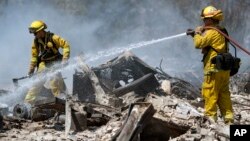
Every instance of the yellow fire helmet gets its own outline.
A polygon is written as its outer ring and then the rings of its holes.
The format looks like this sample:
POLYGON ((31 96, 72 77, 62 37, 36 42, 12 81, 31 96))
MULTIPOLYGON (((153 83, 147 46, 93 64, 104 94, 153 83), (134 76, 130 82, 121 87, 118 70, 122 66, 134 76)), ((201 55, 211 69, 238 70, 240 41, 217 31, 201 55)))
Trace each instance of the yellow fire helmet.
POLYGON ((223 14, 221 10, 219 10, 212 6, 208 6, 204 8, 201 13, 201 17, 202 19, 206 18, 210 18, 221 21, 222 19, 223 21, 223 14))
POLYGON ((37 21, 33 21, 29 27, 29 32, 31 33, 35 33, 39 31, 47 28, 47 26, 44 22, 40 20, 35 20, 37 21))

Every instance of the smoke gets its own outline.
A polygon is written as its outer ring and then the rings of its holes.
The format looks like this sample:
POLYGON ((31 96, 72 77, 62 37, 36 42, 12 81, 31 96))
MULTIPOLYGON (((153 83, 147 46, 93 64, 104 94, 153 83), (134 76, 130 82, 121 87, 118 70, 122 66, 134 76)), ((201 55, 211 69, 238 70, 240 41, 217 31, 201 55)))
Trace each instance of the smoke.
MULTIPOLYGON (((0 28, 2 35, 0 39, 1 44, 0 67, 0 89, 12 88, 12 78, 19 77, 27 74, 31 55, 31 44, 33 39, 33 35, 28 33, 28 27, 32 21, 40 19, 44 21, 48 26, 48 30, 66 39, 71 45, 71 58, 83 53, 87 56, 95 55, 99 51, 123 47, 135 43, 157 39, 179 34, 185 32, 187 28, 193 28, 201 24, 199 20, 200 10, 205 6, 210 4, 209 2, 205 3, 192 1, 195 6, 191 4, 181 5, 182 2, 162 0, 155 1, 149 0, 101 0, 45 0, 41 1, 37 0, 30 1, 26 0, 2 0, 0 3, 0 28), (186 11, 181 10, 186 8, 186 11)), ((137 48, 131 51, 153 67, 158 67, 160 62, 163 58, 162 68, 171 75, 177 75, 189 70, 194 71, 199 74, 202 74, 202 65, 200 61, 202 57, 199 50, 195 50, 191 38, 186 36, 169 40, 155 44, 151 44, 144 48, 137 48)), ((116 55, 102 58, 88 64, 91 66, 100 65, 116 55)), ((66 82, 68 87, 72 87, 72 78, 73 70, 63 73, 67 77, 66 82)), ((249 34, 244 37, 245 44, 249 42, 249 34)))
POLYGON ((0 40, 2 44, 1 45, 1 58, 0 67, 1 65, 0 74, 0 87, 6 88, 6 86, 11 87, 12 83, 12 78, 16 77, 20 77, 27 74, 31 55, 31 44, 34 36, 28 32, 28 27, 32 21, 40 19, 46 22, 48 26, 48 29, 64 38, 70 42, 72 49, 72 56, 74 56, 79 52, 84 51, 93 46, 98 46, 95 42, 94 32, 98 26, 98 23, 94 21, 95 22, 90 23, 84 22, 80 24, 81 21, 78 16, 74 16, 66 11, 56 7, 56 3, 51 2, 47 0, 48 3, 37 1, 33 1, 31 2, 23 0, 22 1, 8 0, 3 7, 0 18, 1 18, 0 28, 3 36, 0 40))
MULTIPOLYGON (((12 78, 22 76, 27 74, 29 65, 31 46, 33 35, 28 33, 28 27, 32 21, 39 19, 45 21, 48 26, 48 30, 65 38, 71 44, 71 57, 76 56, 82 52, 86 54, 93 54, 101 50, 123 46, 133 43, 155 39, 177 34, 182 33, 186 30, 185 22, 177 12, 171 12, 175 10, 166 2, 162 1, 155 3, 148 1, 143 2, 134 0, 127 2, 123 0, 119 1, 106 2, 98 1, 83 1, 75 0, 70 2, 66 0, 61 2, 57 1, 40 1, 36 0, 31 2, 24 0, 17 1, 13 0, 9 0, 0 4, 4 5, 0 17, 1 21, 0 26, 2 34, 1 43, 1 53, 0 86, 4 88, 12 85, 12 78)), ((162 58, 174 58, 178 56, 182 59, 187 53, 184 54, 180 52, 185 48, 191 48, 191 39, 185 38, 176 40, 169 41, 155 45, 152 45, 145 49, 134 50, 135 54, 145 59, 145 61, 154 66, 158 64, 162 58), (190 46, 181 47, 180 45, 185 43, 183 40, 189 41, 190 46)), ((105 63, 102 59, 94 64, 105 63)), ((171 62, 167 62, 168 59, 163 59, 166 65, 171 62)), ((174 65, 168 65, 171 69, 174 65)))
MULTIPOLYGON (((17 103, 18 103, 24 99, 28 91, 32 86, 37 85, 42 85, 46 88, 48 89, 50 88, 49 84, 50 84, 51 79, 55 79, 53 78, 60 73, 64 72, 68 72, 71 70, 77 69, 79 66, 78 62, 76 60, 77 58, 75 57, 69 61, 68 65, 64 65, 63 67, 60 63, 54 65, 54 66, 42 73, 35 75, 28 80, 22 82, 22 84, 20 87, 19 85, 15 87, 14 91, 10 91, 8 94, 4 95, 1 96, 0 100, 0 104, 3 103, 7 104, 7 105, 11 106, 17 103)), ((66 92, 67 94, 67 89, 66 92)), ((43 94, 44 96, 44 93, 43 94)))

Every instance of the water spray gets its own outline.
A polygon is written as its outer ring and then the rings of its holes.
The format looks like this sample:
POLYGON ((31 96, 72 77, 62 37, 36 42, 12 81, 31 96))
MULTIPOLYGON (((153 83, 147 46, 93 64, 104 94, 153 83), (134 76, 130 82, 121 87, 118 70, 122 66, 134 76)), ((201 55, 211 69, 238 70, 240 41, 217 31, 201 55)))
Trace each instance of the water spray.
MULTIPOLYGON (((77 57, 75 57, 69 60, 69 64, 66 66, 59 66, 62 64, 56 64, 51 68, 47 71, 43 73, 36 76, 31 77, 28 81, 24 83, 19 87, 17 87, 14 91, 7 95, 3 96, 2 97, 3 101, 0 100, 0 102, 6 103, 6 104, 10 105, 18 101, 12 101, 14 96, 16 100, 23 96, 23 95, 20 94, 26 94, 25 91, 32 86, 42 81, 50 78, 62 71, 73 70, 77 68, 78 68, 79 64, 77 61, 77 57)), ((121 47, 117 47, 109 49, 105 51, 100 51, 95 55, 88 55, 85 57, 85 62, 88 63, 98 60, 101 58, 106 57, 112 56, 123 52, 138 48, 147 47, 145 46, 150 45, 168 40, 184 36, 186 36, 186 32, 184 33, 158 39, 154 39, 149 41, 144 41, 137 43, 131 44, 127 46, 121 47)), ((14 84, 17 84, 17 81, 20 80, 25 79, 30 77, 27 76, 23 76, 25 77, 15 78, 13 80, 14 84)))
POLYGON ((32 86, 37 84, 42 81, 50 79, 58 73, 62 71, 74 70, 76 67, 77 69, 78 63, 73 61, 75 60, 74 58, 71 60, 69 60, 69 64, 66 66, 61 66, 61 64, 56 64, 46 71, 38 74, 35 74, 31 77, 26 76, 18 78, 14 78, 13 81, 19 81, 17 80, 27 79, 25 78, 29 79, 23 83, 22 84, 21 86, 15 88, 14 91, 12 91, 6 95, 1 96, 0 103, 4 103, 10 105, 20 102, 20 101, 27 92, 28 89, 32 86))
POLYGON ((183 33, 171 36, 158 39, 154 39, 149 41, 144 41, 137 43, 131 44, 127 46, 121 47, 117 47, 109 49, 105 51, 100 51, 96 53, 98 54, 94 55, 89 55, 85 57, 86 59, 87 64, 89 62, 95 61, 103 57, 107 57, 121 53, 125 51, 127 51, 138 48, 146 47, 146 46, 161 42, 172 39, 184 36, 186 36, 186 32, 183 33))

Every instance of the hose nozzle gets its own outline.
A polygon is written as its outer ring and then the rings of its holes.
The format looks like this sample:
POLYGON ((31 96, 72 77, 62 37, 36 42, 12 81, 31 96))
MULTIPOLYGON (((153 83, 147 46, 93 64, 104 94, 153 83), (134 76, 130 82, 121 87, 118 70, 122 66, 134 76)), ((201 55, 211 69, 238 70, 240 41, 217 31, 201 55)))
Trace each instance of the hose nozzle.
POLYGON ((186 34, 187 35, 189 35, 193 37, 195 35, 195 31, 192 29, 187 29, 186 34))

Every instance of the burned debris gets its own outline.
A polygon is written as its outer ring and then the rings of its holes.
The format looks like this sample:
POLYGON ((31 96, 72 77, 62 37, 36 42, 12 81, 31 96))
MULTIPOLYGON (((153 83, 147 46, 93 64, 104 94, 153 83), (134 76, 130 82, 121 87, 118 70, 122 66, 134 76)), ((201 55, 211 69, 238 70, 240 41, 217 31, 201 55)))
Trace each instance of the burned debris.
MULTIPOLYGON (((12 112, 13 116, 7 114, 8 108, 0 105, 0 131, 3 131, 0 137, 4 139, 17 138, 21 140, 27 139, 26 135, 32 133, 30 140, 55 140, 59 139, 86 140, 111 140, 115 141, 138 140, 148 141, 153 140, 195 140, 218 139, 229 140, 229 133, 225 131, 226 125, 219 123, 216 127, 212 127, 210 121, 203 116, 203 105, 200 95, 200 89, 186 81, 179 78, 173 77, 164 72, 162 68, 152 68, 140 59, 130 52, 125 52, 119 56, 97 67, 90 68, 79 56, 79 66, 73 75, 73 83, 72 94, 69 94, 64 97, 41 97, 32 104, 20 103, 15 105, 12 112), (14 135, 18 132, 22 132, 22 135, 14 135)), ((246 103, 245 110, 237 108, 235 110, 238 116, 237 123, 249 123, 248 117, 249 107, 246 102, 250 99, 245 95, 232 95, 233 101, 237 101, 240 97, 244 99, 241 104, 246 103)), ((244 89, 248 86, 244 84, 243 88, 246 93, 248 91, 244 89)), ((239 82, 235 80, 234 82, 241 83, 239 82)))
POLYGON ((106 91, 111 91, 117 95, 118 96, 120 96, 130 91, 134 91, 138 94, 142 95, 151 91, 156 87, 159 85, 153 75, 156 74, 156 70, 152 68, 146 64, 141 60, 130 52, 125 52, 124 54, 113 59, 105 64, 104 64, 97 68, 93 68, 93 70, 100 80, 101 84, 106 87, 104 87, 106 91), (149 82, 151 83, 149 86, 149 82))
POLYGON ((130 140, 138 140, 139 135, 144 128, 147 123, 152 119, 152 117, 156 111, 153 107, 151 103, 144 103, 140 102, 142 103, 132 103, 128 110, 129 111, 125 121, 122 128, 120 132, 118 132, 118 136, 117 138, 114 136, 113 140, 125 141, 130 140))
POLYGON ((239 93, 245 95, 246 95, 250 94, 250 74, 249 72, 245 72, 243 73, 237 74, 234 76, 233 77, 231 80, 230 86, 231 88, 232 93, 239 94, 239 93))

